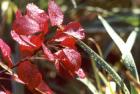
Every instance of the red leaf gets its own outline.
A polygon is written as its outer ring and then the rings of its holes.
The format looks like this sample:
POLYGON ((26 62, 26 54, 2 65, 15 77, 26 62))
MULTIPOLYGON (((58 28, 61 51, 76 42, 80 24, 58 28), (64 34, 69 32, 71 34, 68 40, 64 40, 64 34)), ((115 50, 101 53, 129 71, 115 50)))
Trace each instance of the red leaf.
MULTIPOLYGON (((59 63, 60 63, 60 66, 64 66, 62 67, 70 73, 68 74, 72 76, 76 73, 73 73, 78 70, 80 68, 81 64, 81 56, 76 50, 68 48, 64 48, 64 49, 57 52, 55 54, 57 58, 59 63)), ((60 69, 59 67, 58 69, 60 69)))
POLYGON ((38 23, 29 17, 30 16, 24 15, 26 16, 19 17, 14 21, 13 25, 13 29, 17 34, 22 35, 28 35, 33 34, 39 32, 40 32, 40 27, 38 23))
POLYGON ((64 33, 72 36, 78 39, 84 39, 85 37, 84 29, 82 28, 79 22, 72 22, 68 24, 65 28, 64 33))
POLYGON ((37 89, 44 94, 53 94, 52 90, 51 90, 47 84, 43 81, 38 85, 37 89))
POLYGON ((26 42, 22 40, 20 36, 13 30, 12 29, 11 34, 12 38, 21 45, 28 46, 29 46, 26 42))
POLYGON ((40 33, 42 34, 34 35, 32 35, 30 39, 31 42, 35 45, 36 45, 35 49, 39 49, 41 47, 44 40, 44 34, 40 33))
POLYGON ((60 8, 55 2, 54 0, 49 0, 48 7, 48 12, 51 23, 52 26, 58 26, 62 24, 64 15, 63 14, 60 8))
POLYGON ((3 57, 4 61, 6 61, 7 65, 10 67, 12 67, 13 64, 10 56, 11 54, 11 50, 9 46, 1 39, 0 40, 0 47, 3 57))
POLYGON ((37 6, 32 3, 28 4, 27 4, 26 8, 27 12, 27 16, 28 15, 34 18, 34 16, 37 16, 39 14, 44 13, 44 10, 39 9, 37 6))
POLYGON ((38 34, 40 35, 34 35, 30 36, 30 40, 29 41, 36 46, 27 46, 21 45, 19 46, 20 50, 21 57, 23 57, 32 56, 35 52, 36 51, 40 48, 43 42, 44 38, 42 37, 45 35, 42 34, 38 34))
POLYGON ((63 49, 63 51, 69 62, 67 63, 70 64, 65 66, 69 67, 69 65, 71 70, 76 70, 79 69, 80 65, 81 67, 81 56, 76 50, 68 48, 64 48, 66 49, 63 49), (72 68, 73 69, 71 69, 71 68, 72 68))
POLYGON ((71 48, 76 49, 75 45, 76 41, 76 39, 64 33, 63 32, 61 29, 58 29, 56 32, 55 36, 51 39, 51 42, 55 41, 56 42, 60 42, 61 47, 62 46, 71 48))
POLYGON ((22 14, 20 10, 17 10, 16 15, 16 19, 17 19, 23 16, 22 15, 22 14))
POLYGON ((84 71, 80 68, 77 72, 76 70, 75 72, 79 77, 83 79, 83 77, 84 79, 86 75, 85 75, 84 71))
POLYGON ((30 46, 19 45, 20 54, 22 58, 28 57, 32 56, 35 52, 35 51, 34 47, 30 46))
POLYGON ((70 36, 62 32, 64 32, 64 31, 60 29, 57 29, 57 30, 54 37, 53 37, 51 41, 61 42, 65 40, 65 39, 70 37, 70 36))
POLYGON ((44 10, 39 9, 37 6, 32 3, 30 5, 29 3, 26 7, 27 15, 33 19, 38 23, 39 23, 40 27, 42 30, 40 31, 48 32, 48 20, 49 18, 47 14, 44 10))
POLYGON ((14 30, 11 31, 11 35, 14 40, 17 41, 20 45, 23 45, 23 46, 33 46, 36 47, 37 45, 34 44, 30 41, 33 40, 33 38, 35 38, 34 40, 36 41, 39 41, 40 42, 40 39, 39 38, 43 39, 40 36, 34 35, 32 36, 19 35, 14 30), (37 39, 35 37, 40 37, 37 39), (33 37, 33 38, 32 38, 33 37))
MULTIPOLYGON (((35 47, 38 47, 30 41, 30 39, 28 39, 27 40, 24 38, 23 37, 21 38, 21 36, 16 33, 16 32, 14 32, 14 30, 11 31, 11 35, 15 41, 16 41, 21 45, 19 45, 20 53, 22 57, 32 56, 35 50, 35 47), (32 46, 32 45, 34 45, 32 46), (35 46, 33 47, 33 46, 35 46), (23 39, 24 39, 24 40, 23 39)), ((27 38, 26 36, 25 37, 27 38)))
POLYGON ((36 45, 31 42, 29 37, 31 36, 27 37, 29 36, 21 35, 20 34, 21 39, 31 46, 37 47, 36 46, 36 45))
POLYGON ((62 65, 60 61, 56 60, 55 65, 56 69, 60 74, 61 75, 65 78, 69 78, 67 79, 72 78, 75 76, 75 73, 70 71, 69 70, 65 68, 66 67, 62 65))
POLYGON ((56 35, 52 38, 51 42, 52 41, 61 42, 65 40, 65 39, 69 37, 69 36, 63 33, 56 35))
POLYGON ((72 37, 68 37, 64 39, 61 43, 61 45, 67 47, 71 48, 76 49, 75 44, 76 44, 76 40, 72 37))
POLYGON ((0 94, 8 94, 6 92, 2 91, 0 91, 0 94))
POLYGON ((24 61, 19 63, 21 64, 18 66, 18 75, 21 80, 26 83, 29 88, 31 89, 35 88, 40 84, 42 80, 42 76, 37 67, 37 66, 28 61, 24 61))
POLYGON ((5 91, 0 91, 0 94, 12 94, 7 90, 5 91))
POLYGON ((50 50, 43 44, 42 45, 42 46, 44 53, 46 57, 49 61, 54 61, 54 56, 50 50))

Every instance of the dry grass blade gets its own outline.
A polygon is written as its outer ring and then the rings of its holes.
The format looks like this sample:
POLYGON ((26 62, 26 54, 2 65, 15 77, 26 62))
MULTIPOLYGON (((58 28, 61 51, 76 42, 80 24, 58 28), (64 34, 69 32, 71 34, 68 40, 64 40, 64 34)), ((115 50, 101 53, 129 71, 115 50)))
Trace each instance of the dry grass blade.
POLYGON ((130 34, 126 42, 126 46, 128 51, 132 51, 131 50, 135 42, 137 35, 138 30, 139 32, 139 28, 135 28, 130 34))
POLYGON ((71 0, 72 4, 73 4, 74 8, 77 8, 77 5, 75 0, 71 0))
POLYGON ((105 61, 97 54, 83 42, 79 40, 78 39, 78 44, 85 52, 89 54, 90 58, 93 58, 96 63, 106 71, 109 73, 109 74, 114 80, 122 90, 124 93, 125 94, 130 94, 130 93, 124 82, 123 82, 121 78, 113 68, 105 61))
MULTIPOLYGON (((115 43, 121 52, 122 54, 122 60, 127 69, 130 70, 133 75, 137 80, 139 83, 139 78, 136 66, 132 55, 130 51, 131 50, 127 50, 129 49, 133 46, 130 45, 133 45, 133 41, 132 43, 128 42, 126 43, 129 43, 130 46, 127 46, 129 45, 125 43, 121 38, 115 31, 114 29, 113 31, 113 29, 104 18, 99 15, 98 17, 104 26, 107 32, 115 43)), ((131 37, 132 36, 136 35, 132 33, 132 34, 131 37)), ((132 39, 130 36, 129 40, 130 42, 130 38, 132 41, 132 39)), ((134 37, 133 40, 136 40, 134 38, 136 37, 134 37)))

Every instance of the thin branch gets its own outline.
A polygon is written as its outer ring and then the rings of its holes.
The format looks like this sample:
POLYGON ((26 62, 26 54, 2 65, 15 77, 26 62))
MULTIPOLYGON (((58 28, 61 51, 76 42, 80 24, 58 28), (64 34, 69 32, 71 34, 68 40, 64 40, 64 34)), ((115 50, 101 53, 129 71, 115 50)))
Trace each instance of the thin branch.
POLYGON ((13 72, 14 71, 7 66, 8 65, 3 64, 3 62, 0 62, 0 66, 4 69, 11 75, 16 76, 14 77, 18 77, 18 75, 17 74, 13 72))

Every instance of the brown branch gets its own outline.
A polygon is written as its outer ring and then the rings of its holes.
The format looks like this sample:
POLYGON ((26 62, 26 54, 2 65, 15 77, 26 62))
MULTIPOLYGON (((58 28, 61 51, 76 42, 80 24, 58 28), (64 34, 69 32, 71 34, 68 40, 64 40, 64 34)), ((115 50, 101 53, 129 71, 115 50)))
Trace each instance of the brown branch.
POLYGON ((0 62, 0 66, 4 69, 11 75, 16 76, 14 77, 18 77, 19 76, 15 73, 14 73, 12 69, 11 69, 6 65, 2 62, 0 62))
MULTIPOLYGON (((33 57, 26 57, 26 58, 20 60, 19 63, 15 64, 14 66, 11 67, 11 68, 7 68, 8 66, 5 66, 5 64, 0 64, 0 66, 4 66, 2 68, 5 69, 5 70, 0 71, 0 74, 8 71, 9 69, 11 69, 12 72, 12 69, 16 68, 17 66, 19 66, 20 63, 27 60, 48 60, 45 57, 35 57, 33 56, 33 57), (7 69, 3 68, 6 67, 7 69), (7 69, 8 69, 8 70, 7 69)), ((2 62, 1 63, 2 63, 2 62)))

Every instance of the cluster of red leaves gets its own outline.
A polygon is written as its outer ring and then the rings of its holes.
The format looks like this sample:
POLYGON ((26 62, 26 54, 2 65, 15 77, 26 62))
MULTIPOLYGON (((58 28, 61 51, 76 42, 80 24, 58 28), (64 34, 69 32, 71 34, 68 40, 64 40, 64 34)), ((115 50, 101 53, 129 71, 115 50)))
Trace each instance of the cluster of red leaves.
MULTIPOLYGON (((13 23, 13 27, 11 33, 12 38, 19 44, 20 56, 22 58, 28 58, 32 57, 39 51, 43 51, 44 54, 46 59, 54 64, 59 73, 67 77, 74 77, 77 75, 82 78, 86 76, 85 75, 83 71, 80 67, 81 67, 81 56, 76 47, 76 40, 79 39, 84 39, 85 35, 84 30, 80 24, 79 22, 71 22, 66 25, 63 25, 63 20, 64 16, 61 10, 54 0, 49 0, 48 7, 48 12, 43 11, 45 10, 39 9, 36 5, 32 4, 28 4, 26 7, 26 12, 24 16, 20 11, 17 11, 16 15, 16 19, 13 23), (54 32, 48 30, 48 25, 50 21, 51 27, 57 27, 56 33, 54 35, 51 39, 47 40, 45 38, 46 35, 48 35, 48 32, 54 32), (56 47, 60 49, 55 49, 53 52, 49 49, 57 48, 56 47)), ((21 61, 17 69, 19 78, 27 85, 30 90, 37 88, 41 90, 43 90, 43 92, 51 93, 52 92, 45 83, 42 79, 42 76, 38 68, 35 64, 33 64, 28 60, 24 60, 26 61, 21 61)), ((12 61, 10 57, 11 53, 9 46, 7 45, 0 39, 0 47, 3 55, 3 59, 10 68, 12 65, 12 61)))
POLYGON ((13 65, 11 57, 11 50, 9 46, 1 39, 0 40, 0 47, 3 58, 3 60, 7 66, 8 65, 10 67, 14 66, 13 65))

